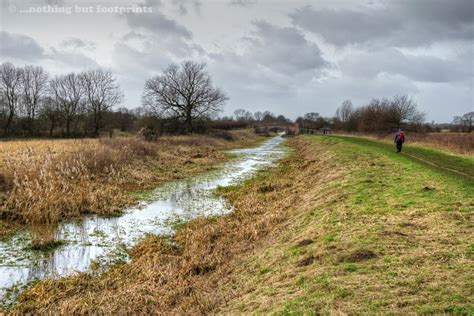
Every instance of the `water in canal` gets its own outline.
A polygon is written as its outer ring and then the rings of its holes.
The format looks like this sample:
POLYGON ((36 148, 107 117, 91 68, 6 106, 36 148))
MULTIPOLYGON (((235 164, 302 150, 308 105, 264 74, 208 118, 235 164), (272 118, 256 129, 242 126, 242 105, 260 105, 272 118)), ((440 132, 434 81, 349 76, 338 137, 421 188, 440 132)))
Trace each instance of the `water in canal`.
POLYGON ((97 216, 87 216, 78 221, 66 222, 60 225, 56 234, 58 240, 64 241, 64 244, 48 252, 31 250, 31 241, 27 231, 22 231, 8 239, 0 242, 0 302, 7 303, 12 300, 14 291, 37 279, 69 275, 81 271, 87 271, 93 261, 107 261, 124 253, 123 249, 133 246, 148 233, 159 234, 171 233, 173 224, 179 221, 184 221, 200 216, 222 215, 232 211, 232 207, 223 198, 216 196, 214 190, 219 186, 234 185, 252 176, 256 171, 269 166, 286 154, 282 144, 284 139, 280 135, 267 140, 258 147, 228 151, 238 156, 215 170, 186 179, 165 183, 152 192, 150 202, 144 202, 138 207, 129 210, 119 217, 106 218, 97 216))

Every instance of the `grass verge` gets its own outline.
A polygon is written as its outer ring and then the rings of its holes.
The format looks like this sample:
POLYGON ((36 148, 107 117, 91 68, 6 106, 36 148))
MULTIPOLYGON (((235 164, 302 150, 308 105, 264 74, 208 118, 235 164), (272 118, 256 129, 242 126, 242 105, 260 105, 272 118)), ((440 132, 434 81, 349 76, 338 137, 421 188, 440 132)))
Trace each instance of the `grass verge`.
MULTIPOLYGON (((383 143, 350 137, 317 137, 305 137, 306 146, 319 148, 332 155, 333 162, 343 175, 335 181, 320 186, 312 184, 308 189, 313 200, 306 201, 293 212, 281 234, 274 235, 266 245, 236 264, 235 282, 229 296, 237 293, 230 301, 220 306, 220 312, 255 312, 285 314, 335 314, 339 313, 360 314, 387 313, 400 314, 427 313, 473 314, 473 285, 472 280, 474 252, 473 216, 474 202, 474 186, 466 177, 393 153, 393 148, 383 143)), ((429 149, 406 147, 410 153, 432 157, 441 165, 448 160, 451 167, 464 168, 470 162, 429 149)))

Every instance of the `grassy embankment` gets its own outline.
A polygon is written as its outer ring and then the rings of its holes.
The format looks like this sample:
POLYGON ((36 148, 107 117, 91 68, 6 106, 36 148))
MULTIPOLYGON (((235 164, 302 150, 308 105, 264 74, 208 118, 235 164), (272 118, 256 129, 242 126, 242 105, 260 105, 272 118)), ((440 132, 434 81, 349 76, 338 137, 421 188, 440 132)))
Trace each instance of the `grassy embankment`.
POLYGON ((399 156, 383 143, 362 139, 331 136, 302 136, 289 140, 295 152, 279 166, 260 173, 257 177, 241 186, 220 191, 234 202, 236 211, 226 216, 210 219, 197 219, 181 227, 172 238, 150 236, 130 251, 134 260, 129 264, 119 264, 100 276, 82 274, 64 279, 43 281, 21 295, 14 311, 67 312, 202 312, 239 313, 243 312, 312 313, 446 313, 473 313, 472 279, 474 252, 473 215, 474 201, 473 158, 461 158, 432 150, 406 148, 407 152, 433 162, 441 168, 403 154, 399 156), (458 169, 462 174, 447 169, 458 169))
MULTIPOLYGON (((425 133, 419 134, 407 132, 406 136, 407 142, 410 146, 415 145, 426 147, 435 148, 446 152, 447 153, 454 153, 474 156, 474 133, 425 133)), ((384 135, 364 134, 356 134, 359 136, 371 139, 382 140, 388 143, 393 143, 393 134, 384 135)))
POLYGON ((24 224, 39 227, 43 225, 52 226, 60 220, 77 216, 87 213, 95 213, 103 215, 113 215, 119 213, 124 207, 135 203, 137 199, 146 197, 146 191, 165 181, 185 177, 211 168, 227 157, 221 149, 253 144, 260 139, 249 130, 240 130, 224 135, 228 140, 221 137, 197 135, 187 136, 164 137, 155 142, 146 142, 135 137, 107 139, 63 140, 13 140, 0 142, 0 219, 0 237, 5 236, 24 224))

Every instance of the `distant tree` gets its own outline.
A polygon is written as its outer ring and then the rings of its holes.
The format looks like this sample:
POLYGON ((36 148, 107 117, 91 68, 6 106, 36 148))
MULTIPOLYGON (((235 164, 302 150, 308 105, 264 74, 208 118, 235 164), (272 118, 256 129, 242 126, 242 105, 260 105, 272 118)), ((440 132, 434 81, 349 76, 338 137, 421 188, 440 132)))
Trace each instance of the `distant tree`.
POLYGON ((18 68, 17 68, 11 63, 7 62, 0 65, 0 100, 2 103, 5 110, 5 115, 4 134, 8 134, 12 125, 15 116, 18 109, 19 102, 21 94, 21 74, 18 68))
POLYGON ((387 113, 386 121, 392 124, 397 128, 401 127, 403 123, 407 122, 412 124, 421 123, 424 119, 424 114, 417 109, 417 105, 415 101, 406 95, 400 95, 396 96, 384 106, 387 108, 387 113))
POLYGON ((186 61, 180 65, 172 64, 161 74, 146 81, 143 97, 143 105, 149 108, 155 108, 157 113, 158 112, 168 117, 175 117, 184 120, 186 131, 189 133, 193 131, 193 123, 195 120, 213 116, 222 109, 223 105, 228 98, 225 93, 213 85, 210 74, 205 69, 205 64, 201 64, 190 61, 186 61))
POLYGON ((260 111, 258 111, 254 113, 254 118, 256 121, 260 121, 262 120, 264 116, 262 112, 260 111))
POLYGON ((53 135, 54 129, 59 125, 61 117, 61 112, 59 107, 59 103, 54 101, 54 99, 48 96, 43 101, 43 105, 40 112, 40 115, 46 119, 49 123, 49 136, 52 137, 53 135))
POLYGON ((70 136, 72 124, 77 117, 79 110, 80 102, 84 95, 84 89, 79 76, 73 72, 68 74, 54 77, 49 83, 49 88, 51 92, 52 98, 55 103, 55 108, 59 109, 60 116, 64 122, 66 130, 65 133, 66 137, 70 136))
POLYGON ((20 81, 22 93, 21 101, 27 121, 28 131, 31 136, 33 133, 35 120, 40 103, 47 89, 48 79, 48 75, 42 67, 29 65, 21 69, 20 70, 20 81))
POLYGON ((116 79, 110 71, 99 68, 97 69, 84 72, 80 75, 82 86, 83 84, 84 93, 90 113, 92 114, 93 122, 93 135, 98 137, 100 129, 103 127, 103 117, 104 113, 113 107, 123 102, 124 96, 118 84, 116 79))
POLYGON ((244 121, 248 122, 249 123, 253 122, 254 121, 254 117, 252 113, 249 111, 245 111, 244 115, 243 116, 244 121))
POLYGON ((117 123, 121 131, 127 131, 132 129, 134 120, 134 116, 131 111, 126 108, 119 108, 116 113, 117 115, 117 123))
POLYGON ((470 133, 473 131, 474 121, 474 111, 472 112, 468 112, 461 116, 457 116, 454 118, 453 123, 458 126, 463 131, 470 133))
POLYGON ((351 101, 349 100, 345 100, 337 110, 336 113, 336 115, 343 124, 347 123, 348 122, 353 111, 353 106, 351 101))
POLYGON ((265 122, 271 122, 275 120, 276 119, 275 114, 269 111, 265 111, 264 110, 263 115, 262 121, 265 122))
POLYGON ((320 113, 315 112, 311 112, 309 113, 308 113, 304 115, 304 119, 308 121, 316 122, 316 120, 320 117, 319 114, 320 113))
POLYGON ((275 120, 281 122, 289 122, 290 120, 283 115, 278 115, 275 120))
POLYGON ((235 120, 244 120, 245 118, 245 116, 246 110, 242 109, 238 109, 233 112, 235 120))

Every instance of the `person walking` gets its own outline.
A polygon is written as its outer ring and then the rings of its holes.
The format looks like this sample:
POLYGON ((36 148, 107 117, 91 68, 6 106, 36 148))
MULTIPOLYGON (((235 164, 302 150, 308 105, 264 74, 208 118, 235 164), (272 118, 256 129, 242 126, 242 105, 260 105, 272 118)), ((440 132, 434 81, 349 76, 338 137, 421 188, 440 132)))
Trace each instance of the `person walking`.
POLYGON ((405 140, 405 138, 404 133, 400 127, 397 132, 394 135, 394 142, 396 143, 397 153, 400 153, 402 149, 402 146, 405 140))

